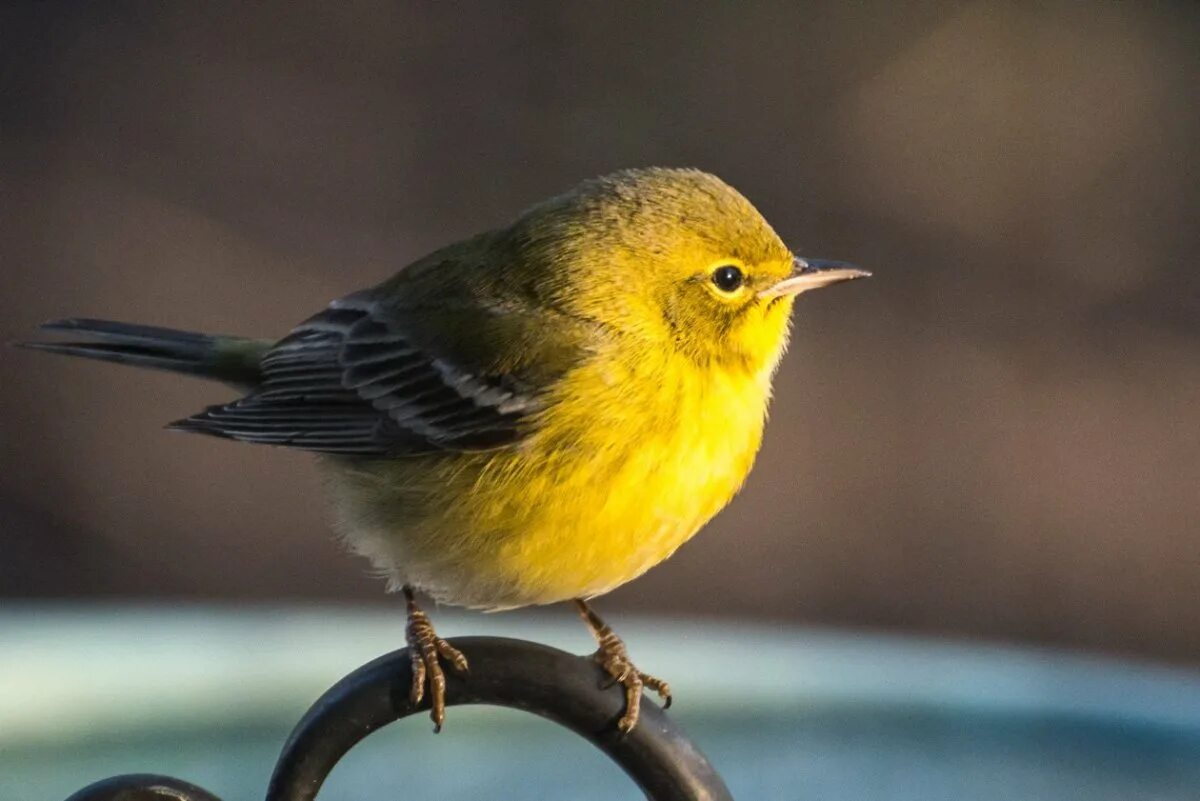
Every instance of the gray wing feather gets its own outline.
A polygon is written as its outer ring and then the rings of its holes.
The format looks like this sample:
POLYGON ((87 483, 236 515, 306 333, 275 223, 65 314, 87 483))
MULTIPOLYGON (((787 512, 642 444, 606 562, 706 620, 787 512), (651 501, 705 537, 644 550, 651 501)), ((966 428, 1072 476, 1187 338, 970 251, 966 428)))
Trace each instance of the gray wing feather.
POLYGON ((369 455, 395 455, 448 450, 481 450, 519 440, 521 419, 540 407, 534 395, 508 376, 480 375, 445 358, 416 347, 404 333, 402 321, 366 296, 351 296, 333 303, 329 308, 302 324, 265 354, 261 362, 263 381, 255 392, 235 402, 214 407, 172 425, 177 428, 255 443, 280 445, 321 452, 369 455))

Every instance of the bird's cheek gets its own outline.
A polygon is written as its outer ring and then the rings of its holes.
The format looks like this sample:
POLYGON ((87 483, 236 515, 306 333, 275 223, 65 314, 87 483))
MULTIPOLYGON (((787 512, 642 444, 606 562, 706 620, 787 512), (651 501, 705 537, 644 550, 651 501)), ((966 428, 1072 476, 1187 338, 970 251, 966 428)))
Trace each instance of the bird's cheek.
POLYGON ((761 359, 770 358, 781 346, 786 338, 790 320, 791 298, 781 298, 776 302, 768 302, 747 315, 739 333, 743 349, 761 359))

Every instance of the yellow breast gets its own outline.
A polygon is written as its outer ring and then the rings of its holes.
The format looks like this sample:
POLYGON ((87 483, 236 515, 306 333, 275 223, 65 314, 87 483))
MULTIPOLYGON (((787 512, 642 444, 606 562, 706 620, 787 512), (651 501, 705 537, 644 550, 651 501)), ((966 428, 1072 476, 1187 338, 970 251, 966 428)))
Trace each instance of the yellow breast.
POLYGON ((732 498, 748 474, 761 441, 769 384, 762 377, 740 371, 700 370, 667 356, 652 364, 600 360, 570 378, 561 390, 571 398, 588 398, 587 404, 563 403, 552 406, 539 432, 520 450, 494 460, 484 472, 471 501, 481 530, 504 530, 504 543, 491 555, 492 568, 504 574, 524 603, 547 603, 602 594, 634 578, 671 555, 732 498))
POLYGON ((748 475, 761 441, 773 363, 755 372, 712 368, 700 370, 672 355, 642 355, 640 360, 598 358, 569 376, 558 389, 564 400, 550 403, 535 433, 517 448, 464 457, 399 460, 370 468, 332 471, 342 530, 351 546, 388 575, 393 585, 414 584, 443 602, 463 606, 500 609, 599 595, 631 580, 671 555, 732 498, 748 475))

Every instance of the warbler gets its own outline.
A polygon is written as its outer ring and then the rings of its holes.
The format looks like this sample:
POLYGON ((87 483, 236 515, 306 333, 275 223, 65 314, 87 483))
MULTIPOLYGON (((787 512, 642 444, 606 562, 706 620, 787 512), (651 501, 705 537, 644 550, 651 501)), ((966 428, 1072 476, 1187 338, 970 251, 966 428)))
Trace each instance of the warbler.
POLYGON ((417 601, 418 591, 446 604, 493 611, 572 600, 598 642, 597 661, 625 690, 625 710, 617 724, 626 733, 637 724, 643 687, 671 702, 668 684, 636 669, 621 641, 587 603, 664 561, 728 503, 743 484, 760 447, 774 372, 787 345, 793 299, 802 292, 870 274, 849 264, 795 257, 750 201, 715 176, 693 169, 629 169, 583 183, 522 213, 515 221, 424 256, 381 284, 334 301, 278 341, 210 335, 93 319, 62 319, 43 326, 72 340, 25 343, 45 351, 195 375, 232 384, 245 396, 175 422, 171 428, 247 442, 302 449, 319 454, 340 534, 349 549, 367 558, 407 600, 413 703, 428 697, 436 729, 444 720, 445 669, 468 670, 467 658, 438 635, 417 601))

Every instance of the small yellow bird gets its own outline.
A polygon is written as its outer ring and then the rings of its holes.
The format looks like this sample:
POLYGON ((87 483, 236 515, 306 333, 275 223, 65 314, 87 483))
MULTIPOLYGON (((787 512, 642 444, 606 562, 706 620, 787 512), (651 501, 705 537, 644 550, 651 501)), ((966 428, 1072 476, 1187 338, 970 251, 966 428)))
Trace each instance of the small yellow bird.
POLYGON ((801 292, 870 274, 847 264, 795 258, 756 209, 740 193, 710 174, 690 169, 630 169, 586 182, 527 211, 514 222, 427 255, 377 287, 343 297, 278 341, 215 336, 97 320, 61 319, 43 328, 75 337, 72 341, 27 343, 37 349, 215 378, 246 391, 246 396, 176 422, 172 428, 319 452, 343 539, 406 595, 415 704, 429 692, 434 724, 444 722, 444 661, 457 671, 469 667, 463 654, 437 636, 415 599, 417 590, 448 604, 494 611, 572 600, 598 642, 597 661, 627 692, 621 731, 636 726, 643 686, 671 701, 667 683, 636 670, 622 642, 587 604, 668 558, 730 500, 745 480, 761 442, 773 375, 787 343, 793 298, 801 292))

